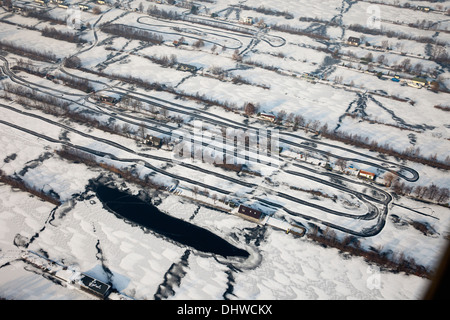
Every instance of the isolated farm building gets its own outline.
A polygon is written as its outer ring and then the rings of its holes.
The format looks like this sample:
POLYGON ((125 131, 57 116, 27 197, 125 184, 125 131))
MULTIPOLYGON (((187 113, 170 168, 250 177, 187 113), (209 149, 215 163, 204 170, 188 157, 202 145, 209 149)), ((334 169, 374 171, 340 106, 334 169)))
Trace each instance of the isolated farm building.
POLYGON ((159 138, 154 136, 149 135, 148 134, 144 140, 144 141, 147 145, 157 147, 157 148, 161 147, 162 143, 162 139, 159 138))
POLYGON ((111 286, 89 276, 85 274, 81 274, 81 276, 79 280, 79 284, 82 290, 84 290, 101 298, 105 299, 109 294, 111 290, 111 286))
POLYGON ((177 47, 181 45, 187 45, 189 44, 185 41, 174 40, 173 43, 174 46, 177 47))
POLYGON ((348 44, 355 46, 359 46, 361 44, 361 40, 359 38, 353 37, 349 37, 347 41, 347 45, 348 44))
POLYGON ((197 67, 196 67, 192 65, 186 64, 182 64, 180 63, 177 68, 177 70, 184 71, 192 72, 196 72, 198 70, 197 67))
POLYGON ((432 9, 430 7, 422 6, 417 6, 417 9, 424 12, 428 12, 432 9))
POLYGON ((428 82, 427 81, 426 79, 418 77, 416 77, 410 80, 410 81, 415 84, 422 86, 426 86, 428 82))
POLYGON ((260 113, 260 117, 265 120, 267 120, 273 122, 277 119, 276 118, 275 115, 270 114, 266 113, 260 113))
POLYGON ((112 105, 116 104, 120 99, 111 96, 105 95, 95 95, 94 98, 95 100, 99 101, 112 105))
POLYGON ((356 176, 359 174, 359 169, 352 167, 354 166, 350 166, 347 168, 347 172, 351 175, 356 176))
POLYGON ((251 25, 255 22, 254 21, 253 17, 247 17, 244 19, 244 23, 247 24, 251 25))
POLYGON ((91 9, 89 8, 91 7, 85 4, 79 4, 79 8, 84 11, 91 9))
POLYGON ((239 206, 238 212, 241 216, 247 219, 249 219, 256 222, 259 222, 261 218, 262 214, 262 212, 258 210, 242 205, 239 206))
POLYGON ((374 173, 362 170, 360 170, 358 176, 359 177, 365 178, 368 179, 373 180, 375 179, 375 175, 374 173))

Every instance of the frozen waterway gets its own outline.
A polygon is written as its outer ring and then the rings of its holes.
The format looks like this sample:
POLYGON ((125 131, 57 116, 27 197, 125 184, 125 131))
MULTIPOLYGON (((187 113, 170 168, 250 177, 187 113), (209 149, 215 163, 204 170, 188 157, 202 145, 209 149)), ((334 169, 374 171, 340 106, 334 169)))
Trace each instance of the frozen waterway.
POLYGON ((203 252, 216 254, 225 257, 229 257, 233 256, 240 257, 247 257, 250 255, 245 250, 235 247, 220 237, 209 231, 187 222, 170 216, 161 212, 153 205, 143 201, 137 197, 115 189, 100 185, 96 191, 98 197, 105 206, 121 217, 177 242, 203 252))

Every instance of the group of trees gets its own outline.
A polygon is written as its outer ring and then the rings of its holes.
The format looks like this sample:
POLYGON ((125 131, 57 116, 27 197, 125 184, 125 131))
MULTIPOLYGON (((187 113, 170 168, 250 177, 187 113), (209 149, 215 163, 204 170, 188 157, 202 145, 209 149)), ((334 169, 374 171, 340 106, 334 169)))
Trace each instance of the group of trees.
POLYGON ((61 204, 60 200, 53 196, 44 192, 43 190, 39 190, 31 186, 23 180, 16 176, 16 177, 6 175, 1 169, 0 172, 0 182, 5 183, 9 185, 14 188, 17 188, 38 197, 43 200, 59 206, 61 204))
POLYGON ((57 58, 55 54, 50 51, 44 51, 31 48, 16 44, 11 42, 5 41, 0 40, 0 50, 6 51, 26 57, 35 60, 49 62, 56 62, 57 58))
POLYGON ((10 98, 9 93, 19 97, 14 99, 18 103, 40 109, 45 112, 60 116, 68 111, 69 102, 63 100, 56 97, 45 94, 40 94, 33 90, 22 86, 9 83, 5 83, 3 97, 8 99, 10 98))
MULTIPOLYGON (((174 20, 180 19, 180 15, 175 11, 169 11, 161 9, 160 9, 155 5, 147 7, 147 14, 153 16, 160 18, 174 20)), ((144 9, 142 3, 139 6, 139 10, 144 13, 144 9)))
POLYGON ((305 36, 316 39, 323 40, 330 40, 330 38, 329 37, 325 35, 312 32, 304 31, 304 30, 287 25, 278 25, 276 24, 271 26, 272 29, 277 31, 284 32, 292 34, 305 36))
POLYGON ((311 230, 307 235, 308 238, 324 246, 328 246, 336 248, 342 253, 347 253, 352 255, 364 257, 367 262, 374 263, 379 266, 397 272, 404 272, 408 274, 412 274, 426 278, 431 278, 432 272, 425 267, 417 263, 414 258, 407 257, 402 253, 396 253, 391 250, 385 250, 381 247, 376 248, 372 246, 368 249, 363 248, 359 240, 355 236, 349 235, 341 238, 337 236, 336 232, 328 227, 323 230, 314 225, 311 230))
POLYGON ((144 41, 159 45, 163 42, 163 36, 150 32, 132 27, 120 24, 109 24, 101 26, 103 32, 130 39, 144 41))
POLYGON ((178 62, 177 56, 173 54, 169 56, 165 55, 159 56, 145 56, 145 58, 146 58, 157 64, 161 65, 165 67, 171 67, 175 66, 178 62))
POLYGON ((94 89, 90 84, 88 80, 67 75, 61 74, 59 74, 54 77, 59 80, 63 81, 64 85, 68 86, 75 89, 88 93, 92 92, 95 90, 94 89))
POLYGON ((66 159, 70 161, 81 162, 91 167, 100 167, 109 171, 117 174, 121 176, 124 180, 129 182, 134 183, 144 188, 158 189, 162 189, 164 186, 152 180, 148 175, 141 179, 140 174, 128 168, 123 169, 115 167, 114 165, 105 163, 97 160, 92 154, 70 147, 64 146, 60 149, 55 151, 61 158, 66 159))
POLYGON ((246 10, 250 10, 267 15, 280 16, 284 17, 287 19, 292 19, 293 17, 293 15, 286 10, 284 11, 280 11, 269 8, 267 8, 262 5, 258 7, 252 7, 245 5, 240 5, 241 9, 246 10))
POLYGON ((422 36, 418 36, 411 34, 407 34, 391 30, 372 28, 358 24, 353 24, 346 27, 353 31, 371 35, 383 35, 389 38, 393 38, 411 40, 423 43, 437 44, 443 46, 447 45, 443 42, 437 41, 431 37, 422 36))
POLYGON ((443 160, 439 160, 436 154, 426 156, 421 154, 419 149, 414 149, 408 148, 402 151, 386 143, 381 145, 378 141, 357 134, 349 133, 343 131, 329 130, 328 125, 324 124, 317 120, 306 120, 303 116, 293 113, 287 114, 283 109, 276 114, 276 123, 280 124, 291 125, 294 131, 297 131, 301 126, 306 132, 310 131, 320 133, 323 137, 343 142, 355 146, 392 156, 397 157, 401 159, 408 160, 443 169, 450 170, 450 156, 443 160))
POLYGON ((397 175, 393 172, 389 172, 384 175, 385 186, 391 187, 394 192, 399 195, 413 196, 419 199, 427 199, 431 201, 435 201, 443 204, 447 204, 450 198, 450 189, 445 187, 441 188, 433 183, 427 186, 420 185, 414 186, 405 184, 405 182, 400 182, 397 175))
POLYGON ((72 32, 65 32, 55 29, 57 28, 52 27, 48 27, 46 26, 41 30, 41 34, 46 37, 50 37, 56 39, 70 42, 75 43, 83 43, 88 42, 76 34, 72 32))

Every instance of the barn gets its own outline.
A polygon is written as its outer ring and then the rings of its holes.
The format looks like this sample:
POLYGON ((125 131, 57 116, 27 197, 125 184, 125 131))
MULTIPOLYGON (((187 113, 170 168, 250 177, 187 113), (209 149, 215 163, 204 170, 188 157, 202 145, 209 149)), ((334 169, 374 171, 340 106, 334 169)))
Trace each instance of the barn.
POLYGON ((249 219, 256 222, 259 222, 261 218, 262 214, 262 212, 258 210, 242 205, 239 206, 238 212, 241 216, 247 219, 249 219))
POLYGON ((375 179, 375 175, 374 173, 362 170, 360 170, 358 175, 359 177, 368 179, 373 180, 375 179))
POLYGON ((349 37, 347 41, 347 44, 355 46, 359 46, 361 44, 361 40, 359 38, 353 37, 349 37))
POLYGON ((149 135, 148 134, 144 140, 144 141, 147 145, 159 148, 162 144, 162 140, 160 138, 153 136, 149 135))

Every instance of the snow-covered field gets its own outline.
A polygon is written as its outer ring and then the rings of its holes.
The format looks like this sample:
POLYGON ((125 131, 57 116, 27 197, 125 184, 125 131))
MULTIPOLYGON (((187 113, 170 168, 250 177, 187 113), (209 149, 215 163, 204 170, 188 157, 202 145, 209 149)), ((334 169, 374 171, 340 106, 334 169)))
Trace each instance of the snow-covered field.
MULTIPOLYGON (((366 260, 268 226, 244 220, 221 197, 251 205, 278 219, 305 227, 309 233, 315 224, 332 230, 340 240, 352 233, 365 250, 375 250, 391 257, 409 259, 429 270, 435 270, 448 243, 450 220, 448 207, 395 194, 382 184, 387 169, 399 170, 403 166, 419 172, 417 181, 399 180, 409 186, 436 184, 440 188, 450 188, 450 176, 448 171, 354 147, 281 126, 282 148, 280 168, 254 164, 248 166, 255 174, 236 173, 201 162, 176 163, 170 150, 149 148, 135 141, 140 125, 147 125, 146 132, 163 138, 179 127, 192 131, 194 120, 205 119, 204 128, 219 131, 226 125, 261 129, 276 126, 242 114, 244 105, 249 102, 258 106, 260 112, 300 115, 308 122, 319 121, 329 129, 358 135, 400 151, 415 147, 425 157, 434 156, 442 163, 450 159, 450 138, 448 112, 433 106, 448 106, 448 93, 414 88, 379 79, 356 63, 352 66, 331 56, 332 52, 357 61, 372 51, 375 62, 382 53, 386 58, 385 64, 375 66, 381 70, 388 69, 409 57, 413 66, 421 62, 424 70, 435 70, 444 85, 449 82, 448 66, 431 61, 429 45, 411 40, 389 39, 404 55, 394 52, 377 52, 364 46, 352 47, 344 44, 347 37, 362 35, 343 27, 353 24, 366 24, 369 3, 332 0, 318 2, 229 0, 199 3, 199 15, 188 15, 209 24, 217 22, 216 27, 188 21, 166 20, 146 15, 149 5, 187 15, 190 9, 144 1, 144 12, 136 12, 141 1, 133 0, 117 8, 100 4, 101 13, 81 12, 81 20, 91 26, 79 34, 89 43, 80 45, 42 36, 40 31, 51 23, 0 10, 0 40, 42 51, 51 51, 60 61, 56 64, 28 60, 38 68, 54 74, 69 74, 90 80, 95 89, 141 99, 141 109, 102 105, 83 92, 23 71, 10 75, 10 68, 20 63, 20 54, 2 53, 1 88, 6 83, 24 86, 69 101, 72 109, 119 128, 128 127, 129 138, 57 117, 0 97, 0 169, 2 173, 22 179, 29 187, 58 196, 62 204, 58 207, 5 184, 0 184, 0 299, 95 299, 93 296, 52 280, 46 274, 20 259, 24 250, 31 250, 104 282, 132 299, 213 300, 268 300, 421 299, 432 281, 402 272, 392 272, 366 260), (120 218, 104 207, 91 187, 90 180, 101 178, 135 195, 144 190, 162 212, 208 230, 250 254, 248 258, 224 257, 198 251, 120 218), (96 159, 122 169, 132 169, 142 178, 147 177, 165 187, 177 186, 177 192, 159 191, 139 187, 106 170, 64 160, 55 152, 65 144, 98 153, 96 159), (107 22, 127 25, 161 35, 164 43, 157 45, 104 33, 100 28, 107 22), (376 172, 379 184, 365 183, 334 168, 332 177, 323 168, 326 163, 335 164, 337 157, 348 157, 357 168, 376 172), (269 26, 284 25, 304 31, 313 30, 330 41, 305 34, 295 34, 241 24, 246 17, 257 17, 269 26), (107 79, 112 75, 136 78, 171 89, 159 91, 144 90, 119 80, 107 79), (199 68, 195 74, 149 60, 165 57, 199 68), (229 104, 232 110, 179 97, 176 92, 229 104), (63 58, 76 56, 85 70, 63 68, 63 58), (341 25, 332 26, 300 21, 300 17, 331 21, 341 25), (318 77, 312 82, 301 77, 305 73, 313 73, 318 77), (175 46, 172 42, 185 36, 186 44, 175 46), (418 224, 427 228, 427 235, 415 228, 418 224), (192 45, 201 38, 205 43, 197 48, 192 45), (299 159, 306 149, 310 160, 299 159), (235 77, 241 77, 247 83, 234 83, 235 77), (179 125, 172 120, 175 115, 183 119, 179 125), (246 28, 251 34, 238 32, 236 28, 246 28), (366 237, 377 226, 381 231, 366 237), (210 75, 214 72, 223 72, 222 77, 210 75), (260 12, 265 8, 279 13, 260 12), (166 116, 161 113, 171 107, 166 116)), ((380 4, 381 18, 401 24, 384 23, 382 28, 427 37, 449 43, 448 31, 438 33, 406 26, 420 19, 436 21, 443 30, 447 26, 443 13, 447 8, 429 4, 440 12, 425 13, 421 11, 380 4)), ((368 42, 378 46, 388 37, 382 35, 365 35, 368 42)), ((51 5, 48 12, 58 18, 66 12, 51 5)))

